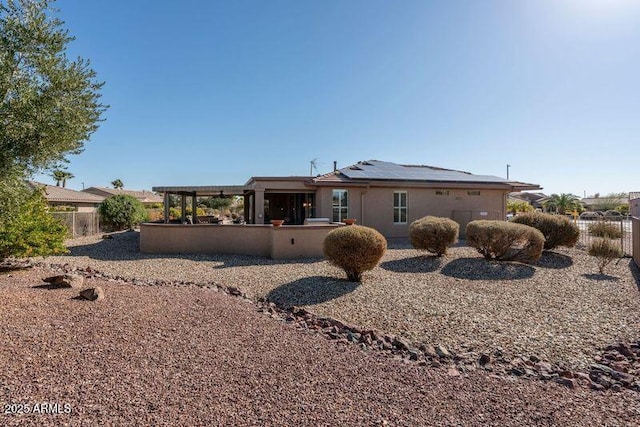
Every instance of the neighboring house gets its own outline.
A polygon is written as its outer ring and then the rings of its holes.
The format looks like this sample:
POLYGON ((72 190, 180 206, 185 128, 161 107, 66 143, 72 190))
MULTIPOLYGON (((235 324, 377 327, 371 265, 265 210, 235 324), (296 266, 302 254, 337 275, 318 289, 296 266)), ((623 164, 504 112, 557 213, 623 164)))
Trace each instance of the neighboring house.
POLYGON ((581 202, 587 210, 592 211, 596 211, 601 210, 603 211, 613 209, 621 205, 628 205, 629 202, 629 198, 614 198, 604 196, 606 197, 596 197, 582 198, 581 202))
POLYGON ((123 194, 132 196, 138 200, 144 205, 149 205, 163 203, 163 198, 160 196, 150 191, 140 190, 134 190, 120 189, 101 187, 90 187, 81 191, 83 192, 93 194, 106 198, 123 194))
POLYGON ((420 165, 404 165, 374 160, 370 160, 314 177, 253 177, 243 186, 161 187, 153 187, 154 191, 164 193, 166 199, 170 193, 183 195, 183 204, 189 195, 194 206, 199 196, 214 196, 219 194, 244 196, 245 220, 250 224, 268 224, 270 220, 284 219, 286 224, 303 224, 306 218, 328 218, 334 222, 341 222, 348 218, 356 220, 358 224, 375 228, 388 238, 406 238, 409 234, 408 230, 410 223, 427 215, 451 218, 459 223, 462 237, 467 223, 476 219, 488 219, 503 220, 506 215, 507 195, 512 192, 542 189, 539 185, 506 180, 495 176, 477 175, 466 172, 420 165))
POLYGON ((630 210, 629 212, 631 216, 640 218, 640 192, 633 192, 629 193, 629 204, 630 210))
POLYGON ((62 187, 44 184, 32 181, 29 181, 29 185, 33 188, 42 188, 47 204, 55 210, 64 207, 69 207, 78 212, 95 212, 98 206, 106 197, 69 189, 62 187))
POLYGON ((520 202, 524 202, 529 204, 535 209, 544 209, 544 203, 549 200, 549 196, 545 195, 544 193, 528 192, 512 192, 514 193, 509 193, 508 198, 509 201, 520 202))

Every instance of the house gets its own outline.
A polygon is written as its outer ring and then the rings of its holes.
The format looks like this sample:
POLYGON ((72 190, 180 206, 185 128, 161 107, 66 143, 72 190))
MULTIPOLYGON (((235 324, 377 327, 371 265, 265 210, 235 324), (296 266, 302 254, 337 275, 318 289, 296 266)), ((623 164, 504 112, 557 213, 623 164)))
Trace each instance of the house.
POLYGON ((594 197, 582 198, 580 201, 587 210, 592 211, 601 211, 612 210, 619 206, 629 204, 629 199, 626 197, 610 197, 606 196, 602 197, 597 195, 594 197))
POLYGON ((535 209, 544 210, 544 203, 550 199, 546 194, 538 192, 514 192, 508 194, 508 202, 524 202, 529 204, 535 209))
POLYGON ((170 193, 183 195, 182 203, 186 206, 186 197, 191 197, 191 203, 196 206, 197 197, 221 194, 244 196, 245 218, 248 224, 268 224, 272 220, 284 220, 286 225, 303 225, 306 218, 326 218, 335 223, 342 222, 346 219, 355 219, 358 224, 375 228, 388 238, 408 238, 410 223, 427 215, 451 218, 460 224, 462 237, 467 223, 476 219, 505 220, 508 193, 542 189, 539 185, 506 180, 495 176, 475 175, 467 172, 422 165, 405 165, 375 160, 368 160, 315 177, 302 176, 280 177, 251 177, 244 186, 168 187, 153 187, 154 191, 164 193, 166 199, 170 193))
POLYGON ((59 210, 64 208, 78 212, 95 212, 98 206, 106 197, 84 192, 72 190, 62 187, 44 184, 29 180, 28 184, 33 188, 39 188, 43 189, 43 194, 49 206, 53 208, 52 210, 59 210))
POLYGON ((92 194, 106 198, 123 194, 132 196, 138 200, 144 205, 162 204, 164 199, 160 196, 152 192, 144 190, 133 190, 99 187, 90 187, 81 191, 83 192, 92 194))
POLYGON ((640 218, 640 192, 630 192, 629 195, 629 208, 630 208, 629 212, 631 216, 638 218, 640 218))

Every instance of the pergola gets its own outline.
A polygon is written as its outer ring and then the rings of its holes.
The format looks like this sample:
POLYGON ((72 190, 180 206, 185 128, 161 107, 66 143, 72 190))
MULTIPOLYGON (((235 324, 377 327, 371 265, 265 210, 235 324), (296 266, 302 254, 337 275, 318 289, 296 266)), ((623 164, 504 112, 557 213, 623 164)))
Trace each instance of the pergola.
POLYGON ((246 197, 247 193, 250 189, 241 185, 224 185, 220 186, 165 186, 153 187, 152 190, 159 193, 163 193, 164 199, 164 222, 169 223, 169 198, 170 194, 181 195, 181 222, 184 223, 187 221, 186 208, 186 201, 187 197, 191 197, 193 218, 193 223, 197 223, 197 197, 215 197, 238 196, 246 197))

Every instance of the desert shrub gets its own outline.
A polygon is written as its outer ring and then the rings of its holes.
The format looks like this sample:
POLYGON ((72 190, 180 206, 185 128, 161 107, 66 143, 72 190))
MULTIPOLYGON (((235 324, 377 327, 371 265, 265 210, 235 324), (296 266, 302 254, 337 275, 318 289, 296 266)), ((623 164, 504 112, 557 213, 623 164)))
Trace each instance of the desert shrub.
POLYGON ((598 237, 610 239, 620 239, 622 236, 622 231, 619 224, 613 224, 601 221, 589 225, 588 229, 590 234, 595 237, 598 237))
POLYGON ((477 220, 469 223, 466 228, 467 243, 478 250, 486 259, 507 260, 515 260, 525 262, 532 262, 540 259, 544 244, 544 237, 540 231, 527 225, 501 221, 483 220, 477 220))
POLYGON ((593 240, 589 245, 588 250, 588 254, 597 258, 599 271, 599 272, 604 275, 605 267, 614 260, 623 257, 622 247, 616 242, 607 238, 599 238, 593 240))
POLYGON ((341 268, 346 272, 348 280, 360 282, 362 279, 362 273, 372 269, 376 266, 386 251, 387 245, 386 239, 377 231, 371 228, 357 225, 346 226, 335 229, 328 233, 323 244, 323 251, 326 258, 333 264, 341 268))
POLYGON ((446 254, 448 248, 457 242, 459 231, 459 224, 448 218, 427 216, 413 222, 409 228, 410 239, 414 248, 426 250, 441 256, 446 254))
POLYGON ((106 199, 99 205, 99 211, 104 222, 114 230, 131 229, 137 224, 146 220, 147 216, 146 210, 140 201, 133 197, 128 195, 117 195, 106 199))
POLYGON ((13 215, 0 217, 0 260, 11 256, 20 257, 43 256, 67 252, 63 242, 69 230, 49 213, 44 197, 39 189, 31 191, 24 188, 17 191, 25 197, 13 208, 13 215))
POLYGON ((553 249, 559 246, 572 247, 576 244, 579 238, 579 229, 576 224, 572 223, 567 217, 559 215, 554 215, 537 212, 530 212, 521 214, 513 218, 511 222, 527 225, 537 229, 542 233, 545 239, 544 248, 545 250, 553 249))

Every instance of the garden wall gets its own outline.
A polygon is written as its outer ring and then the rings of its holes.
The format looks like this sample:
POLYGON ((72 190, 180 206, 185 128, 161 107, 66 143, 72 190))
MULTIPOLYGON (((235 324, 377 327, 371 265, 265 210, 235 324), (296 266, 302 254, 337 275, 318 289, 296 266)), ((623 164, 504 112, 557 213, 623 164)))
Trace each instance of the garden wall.
POLYGON ((635 262, 638 267, 640 267, 640 217, 632 217, 632 241, 633 239, 632 248, 632 255, 635 262))

